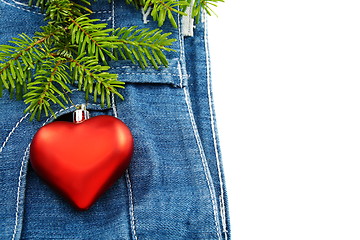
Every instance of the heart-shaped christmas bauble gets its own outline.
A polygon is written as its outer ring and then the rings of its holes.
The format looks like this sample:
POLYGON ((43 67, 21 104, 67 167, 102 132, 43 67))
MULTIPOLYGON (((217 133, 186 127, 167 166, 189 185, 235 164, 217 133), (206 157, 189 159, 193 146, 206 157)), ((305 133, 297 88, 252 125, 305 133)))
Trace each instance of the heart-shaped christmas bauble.
POLYGON ((114 117, 106 115, 102 115, 88 119, 81 123, 77 123, 57 121, 46 125, 39 129, 32 141, 30 149, 30 161, 34 171, 58 192, 69 200, 80 210, 87 210, 98 198, 103 193, 121 176, 129 165, 133 150, 133 137, 128 127, 120 120, 114 117))

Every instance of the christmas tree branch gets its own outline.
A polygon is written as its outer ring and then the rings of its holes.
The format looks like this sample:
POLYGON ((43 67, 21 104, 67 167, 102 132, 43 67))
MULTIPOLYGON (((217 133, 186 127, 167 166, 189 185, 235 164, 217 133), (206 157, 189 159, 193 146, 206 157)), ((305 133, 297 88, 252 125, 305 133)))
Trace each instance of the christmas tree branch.
MULTIPOLYGON (((150 65, 157 69, 162 65, 166 67, 168 63, 165 52, 174 51, 170 47, 176 39, 168 38, 172 33, 164 33, 158 29, 151 29, 133 27, 123 28, 108 28, 107 24, 98 22, 99 20, 89 18, 92 12, 89 8, 90 4, 89 0, 38 0, 34 3, 30 0, 28 5, 41 7, 49 24, 43 27, 31 37, 20 33, 17 38, 10 40, 8 45, 0 45, 0 97, 3 89, 8 89, 11 98, 15 93, 18 99, 23 98, 24 102, 28 105, 25 111, 31 113, 31 120, 35 118, 40 119, 42 112, 46 115, 53 114, 52 105, 56 104, 64 108, 70 100, 66 93, 71 93, 70 85, 76 85, 78 89, 84 91, 86 100, 91 96, 95 102, 99 100, 102 105, 111 105, 111 95, 114 94, 123 100, 123 96, 118 91, 124 87, 124 82, 118 80, 118 75, 109 72, 108 61, 130 60, 144 69, 150 65)), ((202 8, 209 14, 213 13, 211 7, 224 0, 126 0, 126 2, 146 11, 151 11, 151 15, 160 27, 168 19, 175 28, 176 26, 175 15, 185 15, 186 7, 193 6, 192 16, 198 19, 202 8)))
POLYGON ((103 23, 99 23, 95 24, 94 22, 99 21, 96 19, 91 19, 86 15, 81 16, 75 19, 70 18, 71 25, 69 27, 70 32, 71 36, 71 42, 78 45, 78 55, 86 51, 90 56, 95 56, 100 59, 106 64, 106 59, 104 53, 113 60, 116 60, 110 49, 116 46, 112 43, 117 40, 115 36, 110 36, 108 32, 113 32, 113 29, 107 28, 107 24, 103 23))
POLYGON ((67 96, 62 92, 71 92, 70 88, 68 87, 67 83, 69 83, 69 77, 67 72, 68 66, 66 65, 66 61, 62 58, 52 58, 43 62, 40 69, 38 69, 35 75, 34 81, 27 84, 27 89, 29 90, 24 96, 25 99, 24 102, 29 105, 25 111, 32 113, 30 119, 31 121, 36 116, 39 121, 42 112, 45 112, 46 116, 50 112, 54 117, 55 115, 51 107, 50 102, 58 104, 65 109, 64 103, 68 103, 67 96))
POLYGON ((41 58, 42 53, 39 49, 41 44, 46 41, 53 36, 57 32, 50 32, 38 39, 33 39, 29 37, 25 34, 20 34, 19 38, 15 38, 11 41, 8 41, 13 45, 1 45, 0 48, 0 74, 2 82, 6 89, 9 89, 9 87, 14 88, 16 82, 22 84, 27 79, 26 74, 28 74, 30 69, 34 69, 34 62, 41 58))
POLYGON ((115 54, 120 54, 123 60, 130 59, 133 63, 138 62, 141 67, 144 68, 148 67, 148 60, 157 70, 160 65, 168 66, 168 62, 165 55, 164 55, 163 51, 174 51, 173 49, 166 47, 171 45, 176 39, 169 39, 168 37, 171 33, 162 34, 162 31, 158 29, 151 30, 147 29, 138 29, 134 26, 135 27, 116 29, 113 34, 119 39, 116 41, 117 47, 115 54))
POLYGON ((100 65, 97 58, 93 56, 85 57, 84 55, 80 55, 77 59, 67 59, 70 63, 70 70, 72 73, 73 83, 77 85, 79 89, 85 91, 86 99, 89 99, 89 94, 93 94, 94 100, 96 103, 99 94, 101 98, 101 105, 104 106, 105 102, 105 95, 106 97, 106 102, 109 107, 111 103, 110 98, 111 93, 115 94, 122 99, 124 99, 117 89, 124 88, 124 82, 118 81, 118 75, 107 72, 110 67, 106 66, 100 65))
POLYGON ((162 26, 167 19, 168 19, 175 28, 177 28, 177 24, 174 17, 173 12, 182 15, 186 15, 185 11, 187 7, 192 6, 192 17, 195 18, 198 24, 201 14, 202 9, 209 15, 215 14, 213 7, 217 7, 217 3, 225 1, 223 0, 181 0, 183 1, 177 0, 126 0, 127 3, 136 6, 137 8, 141 8, 145 11, 151 8, 151 15, 154 21, 157 21, 159 26, 162 26))

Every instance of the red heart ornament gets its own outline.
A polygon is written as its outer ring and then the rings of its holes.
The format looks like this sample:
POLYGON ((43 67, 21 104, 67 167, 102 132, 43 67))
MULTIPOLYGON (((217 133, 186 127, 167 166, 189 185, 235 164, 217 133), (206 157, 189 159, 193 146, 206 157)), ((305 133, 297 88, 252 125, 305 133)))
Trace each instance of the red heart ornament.
POLYGON ((69 200, 80 210, 87 210, 97 199, 104 192, 121 176, 129 165, 133 150, 133 137, 128 127, 120 120, 111 116, 105 115, 101 115, 89 119, 81 123, 63 122, 59 121, 48 124, 39 129, 32 141, 30 149, 30 161, 34 171, 58 192, 69 200))

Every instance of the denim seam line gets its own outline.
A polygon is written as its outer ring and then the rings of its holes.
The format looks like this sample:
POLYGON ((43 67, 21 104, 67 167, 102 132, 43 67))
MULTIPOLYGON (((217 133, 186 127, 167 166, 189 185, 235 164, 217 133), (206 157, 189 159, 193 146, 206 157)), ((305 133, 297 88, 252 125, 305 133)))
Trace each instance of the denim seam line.
POLYGON ((183 87, 185 78, 183 78, 187 76, 186 66, 185 55, 185 49, 183 40, 183 36, 181 31, 182 25, 180 18, 180 14, 179 13, 177 18, 178 22, 178 26, 179 24, 178 31, 179 39, 180 51, 178 65, 178 70, 180 78, 180 86, 183 87))
POLYGON ((114 30, 115 28, 115 5, 114 0, 112 0, 111 3, 111 11, 108 12, 111 13, 111 20, 112 20, 111 22, 112 26, 111 26, 114 30))
POLYGON ((21 220, 23 219, 23 215, 19 216, 20 210, 22 215, 24 209, 20 209, 21 203, 23 206, 24 202, 24 194, 21 199, 21 190, 25 188, 26 180, 25 182, 21 179, 26 178, 26 174, 27 166, 28 161, 27 161, 31 144, 29 143, 23 155, 22 160, 19 176, 18 181, 17 196, 15 219, 15 224, 13 233, 12 238, 12 240, 19 239, 20 239, 22 227, 21 220), (18 235, 18 238, 16 238, 16 235, 18 235))
POLYGON ((131 231, 132 237, 134 240, 138 240, 136 229, 135 217, 134 208, 134 200, 132 186, 129 170, 127 169, 125 173, 126 182, 128 190, 129 204, 129 211, 130 217, 129 215, 130 221, 131 231))
POLYGON ((17 122, 8 135, 2 145, 0 149, 0 154, 1 154, 6 145, 10 139, 11 136, 19 126, 22 121, 28 117, 29 113, 26 114, 17 122))
POLYGON ((14 4, 6 1, 4 0, 0 0, 2 2, 5 4, 18 9, 24 11, 39 15, 45 15, 39 12, 33 11, 32 11, 23 7, 16 5, 19 4, 13 1, 11 1, 15 3, 14 4))
MULTIPOLYGON (((19 2, 14 0, 9 0, 13 3, 8 2, 4 0, 2 0, 0 1, 6 4, 16 8, 20 10, 26 11, 32 13, 40 15, 46 15, 40 12, 40 8, 36 6, 30 7, 27 4, 19 2), (39 11, 34 11, 27 9, 29 8, 33 8, 38 10, 39 11)), ((98 11, 94 11, 93 13, 103 14, 110 13, 111 13, 111 10, 100 10, 98 11)), ((102 21, 107 21, 105 20, 99 20, 102 21)))
POLYGON ((120 75, 159 75, 157 76, 163 75, 167 75, 177 77, 182 76, 180 72, 180 74, 164 73, 160 72, 161 73, 154 73, 148 72, 150 73, 117 73, 120 75))
POLYGON ((222 222, 223 231, 225 239, 226 240, 228 239, 228 234, 226 219, 225 203, 224 196, 224 183, 221 172, 219 151, 218 150, 219 146, 216 138, 215 123, 215 118, 213 106, 213 100, 211 88, 211 72, 210 55, 208 39, 208 24, 207 15, 203 14, 203 18, 205 19, 204 30, 205 51, 206 59, 206 67, 207 87, 208 101, 210 116, 212 134, 214 147, 217 166, 217 170, 219 179, 220 189, 220 214, 222 222))
MULTIPOLYGON (((126 169, 125 174, 126 184, 128 192, 129 208, 129 220, 131 229, 131 233, 133 237, 134 240, 138 240, 136 230, 135 222, 134 205, 134 199, 132 187, 132 183, 131 182, 129 169, 126 169)), ((113 112, 115 117, 118 118, 118 116, 115 99, 115 94, 112 94, 112 106, 113 112)))
MULTIPOLYGON (((121 66, 111 67, 111 69, 122 69, 129 68, 137 70, 141 70, 145 72, 145 73, 149 73, 151 72, 146 72, 146 70, 141 68, 140 66, 136 65, 123 65, 121 66)), ((169 66, 164 69, 167 69, 172 70, 170 69, 176 70, 176 67, 169 66)), ((145 69, 151 69, 156 70, 155 67, 151 66, 149 66, 145 69)), ((157 70, 156 74, 157 73, 164 73, 157 70)))
MULTIPOLYGON (((21 117, 9 133, 5 140, 2 144, 0 148, 0 154, 1 154, 6 145, 10 139, 10 138, 15 131, 19 126, 21 122, 22 122, 27 118, 30 113, 26 113, 23 117, 21 117)), ((69 107, 65 109, 61 109, 54 114, 58 114, 66 110, 70 109, 70 107, 69 107)), ((95 106, 99 106, 99 104, 87 104, 88 107, 90 105, 95 106)), ((71 91, 75 92, 76 91, 80 91, 77 89, 71 89, 71 91)), ((112 98, 114 98, 114 95, 112 95, 112 98)), ((52 118, 51 116, 48 120, 52 118)), ((48 122, 47 120, 45 123, 48 122)))
POLYGON ((218 210, 216 196, 213 182, 205 154, 201 141, 198 130, 196 124, 194 114, 191 106, 191 102, 188 90, 185 86, 183 89, 185 98, 185 101, 187 106, 194 135, 199 152, 203 167, 204 173, 209 191, 213 210, 214 220, 217 235, 219 240, 221 240, 221 232, 219 224, 218 210))
MULTIPOLYGON (((218 208, 215 191, 214 186, 205 154, 196 124, 194 114, 191 105, 191 101, 189 93, 187 87, 183 87, 184 94, 185 100, 190 118, 194 134, 199 151, 203 167, 205 176, 209 190, 210 194, 213 211, 215 226, 217 235, 219 240, 221 240, 221 232, 218 214, 218 208)), ((185 46, 183 41, 184 37, 181 30, 179 30, 180 55, 180 59, 178 63, 178 69, 181 83, 181 85, 183 81, 187 76, 185 56, 185 46)), ((178 13, 178 19, 179 29, 182 29, 182 24, 178 13)))

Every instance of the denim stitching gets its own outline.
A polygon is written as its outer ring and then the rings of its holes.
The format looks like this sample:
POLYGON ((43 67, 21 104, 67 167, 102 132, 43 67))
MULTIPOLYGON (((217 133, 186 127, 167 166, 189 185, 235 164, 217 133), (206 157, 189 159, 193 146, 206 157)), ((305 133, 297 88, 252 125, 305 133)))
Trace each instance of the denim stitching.
MULTIPOLYGON (((138 66, 134 66, 127 65, 123 66, 111 67, 111 69, 124 69, 129 68, 133 69, 138 70, 140 69, 138 66)), ((146 72, 143 74, 169 74, 171 73, 156 72, 158 73, 146 72)), ((165 69, 174 69, 175 71, 176 67, 168 67, 165 69)), ((147 68, 152 69, 150 68, 155 69, 154 67, 150 66, 147 68)), ((133 74, 137 74, 139 73, 135 73, 133 74)), ((141 69, 142 70, 144 71, 144 69, 141 69)))
MULTIPOLYGON (((196 124, 193 112, 191 107, 191 103, 189 94, 188 90, 185 86, 183 89, 185 95, 185 99, 190 117, 191 122, 196 141, 199 149, 200 155, 202 162, 206 179, 210 194, 211 200, 213 207, 214 220, 217 234, 218 238, 221 239, 221 232, 219 224, 218 209, 216 197, 213 182, 211 177, 204 150, 202 146, 201 141, 196 124)), ((180 59, 178 67, 180 78, 181 84, 182 86, 184 66, 181 64, 184 63, 185 65, 185 48, 183 40, 184 37, 181 30, 182 28, 179 13, 178 16, 179 31, 180 53, 180 59)))
POLYGON ((112 0, 111 11, 108 12, 111 13, 112 23, 112 28, 115 29, 115 5, 114 0, 112 0))
POLYGON ((13 230, 12 240, 14 240, 17 232, 17 228, 19 223, 19 219, 20 203, 20 192, 21 188, 22 180, 26 175, 23 175, 25 164, 27 157, 29 153, 30 147, 30 143, 29 143, 24 153, 22 160, 19 176, 18 180, 17 199, 16 208, 15 221, 14 232, 13 230))
POLYGON ((180 76, 181 73, 177 74, 165 73, 117 73, 120 75, 151 75, 149 74, 154 75, 159 75, 157 76, 163 75, 167 75, 176 77, 180 76))
POLYGON ((132 186, 130 178, 129 170, 127 169, 125 173, 126 183, 127 181, 127 186, 129 194, 129 207, 130 217, 131 221, 130 222, 132 231, 133 239, 138 240, 135 224, 134 207, 134 202, 133 195, 132 186))
POLYGON ((102 14, 109 13, 113 12, 110 10, 98 10, 100 11, 96 11, 92 13, 97 13, 102 14))
POLYGON ((6 0, 0 0, 2 3, 3 1, 3 3, 16 8, 21 10, 25 11, 39 15, 45 15, 43 14, 38 12, 32 11, 28 9, 21 7, 5 1, 6 0))
MULTIPOLYGON (((130 222, 133 238, 133 239, 138 240, 136 230, 135 223, 134 208, 134 204, 133 195, 132 186, 130 178, 129 170, 127 169, 125 173, 126 183, 128 189, 129 201, 129 208, 130 218, 130 222)), ((116 107, 114 94, 112 94, 112 106, 114 114, 115 117, 118 118, 117 110, 116 107)))
MULTIPOLYGON (((15 1, 16 0, 12 0, 10 1, 14 3, 13 4, 5 1, 6 0, 0 0, 2 2, 6 4, 21 10, 36 14, 41 15, 45 15, 45 14, 27 9, 28 5, 21 2, 15 1)), ((110 10, 101 10, 97 11, 92 12, 96 14, 102 14, 109 13, 113 12, 110 10)), ((31 8, 39 9, 39 7, 35 6, 34 6, 31 8)), ((111 17, 107 20, 99 20, 102 21, 109 21, 111 17)))
POLYGON ((202 18, 205 18, 204 30, 204 34, 206 61, 207 84, 208 96, 210 116, 212 134, 215 153, 218 174, 220 186, 220 213, 222 221, 223 231, 225 239, 226 240, 228 239, 228 234, 226 221, 226 217, 224 197, 224 185, 221 173, 219 153, 218 150, 218 143, 216 138, 215 127, 215 119, 213 105, 213 100, 211 92, 211 71, 210 58, 208 40, 208 24, 206 14, 203 14, 202 18))
MULTIPOLYGON (((133 196, 132 185, 130 178, 130 174, 128 169, 126 169, 125 173, 126 183, 128 190, 129 200, 129 204, 130 222, 132 234, 134 240, 138 240, 135 224, 134 204, 133 196)), ((112 17, 112 28, 115 28, 115 7, 114 0, 112 0, 112 13, 111 11, 112 17)), ((115 117, 118 118, 118 115, 116 107, 115 98, 115 94, 112 94, 112 106, 114 114, 115 117)))
POLYGON ((19 125, 24 119, 26 119, 29 114, 28 112, 27 114, 26 114, 17 122, 8 135, 2 145, 0 149, 0 152, 1 154, 3 150, 9 140, 11 136, 19 125))
POLYGON ((184 76, 183 76, 181 68, 181 64, 179 60, 178 62, 178 69, 180 80, 180 87, 183 87, 183 84, 182 86, 184 76))
MULTIPOLYGON (((21 5, 27 7, 28 7, 28 5, 24 3, 19 2, 14 0, 10 0, 15 4, 21 5)), ((37 7, 35 6, 35 8, 39 8, 37 7)))
POLYGON ((110 21, 112 18, 111 16, 106 19, 99 19, 99 21, 106 22, 110 21))
MULTIPOLYGON (((138 69, 145 70, 143 69, 138 66, 126 65, 122 65, 124 66, 110 67, 113 69, 120 69, 125 68, 123 69, 128 68, 130 68, 138 70, 138 69)), ((176 69, 176 67, 173 67, 170 66, 166 67, 166 69, 176 69)), ((148 66, 147 69, 154 69, 156 68, 152 66, 148 66)))
MULTIPOLYGON (((15 125, 12 129, 8 135, 0 148, 0 153, 2 153, 2 152, 5 147, 7 143, 10 139, 11 135, 15 132, 16 128, 20 125, 21 122, 27 118, 30 113, 26 113, 15 125)), ((57 112, 58 113, 59 113, 63 111, 65 109, 62 109, 57 112)), ((77 89, 72 89, 72 91, 80 91, 77 89)), ((48 119, 45 123, 48 122, 49 118, 48 119)))
MULTIPOLYGON (((17 229, 19 223, 19 219, 20 203, 20 195, 22 180, 23 177, 24 179, 23 172, 26 160, 28 157, 31 143, 30 142, 26 149, 23 156, 21 166, 18 180, 17 199, 16 208, 15 223, 14 230, 12 238, 12 240, 14 240, 16 235, 17 229)), ((62 109, 56 112, 55 115, 56 115, 68 109, 73 108, 75 107, 73 106, 72 106, 65 109, 62 109)), ((53 119, 53 117, 49 117, 44 123, 42 126, 43 126, 51 119, 53 119)), ((26 116, 28 115, 27 113, 26 116)))
POLYGON ((190 119, 194 134, 199 151, 206 179, 210 194, 210 196, 213 208, 214 219, 217 235, 220 240, 221 240, 221 232, 219 224, 218 211, 216 196, 215 192, 212 186, 213 186, 213 182, 210 173, 203 147, 202 146, 199 134, 197 129, 193 112, 191 106, 190 98, 188 90, 185 86, 183 89, 185 97, 185 101, 187 106, 189 115, 190 115, 190 119))
POLYGON ((185 65, 185 52, 183 40, 183 38, 180 28, 181 30, 181 26, 180 15, 179 13, 177 19, 178 20, 179 28, 178 33, 179 37, 180 53, 180 59, 178 63, 178 68, 180 79, 180 86, 183 86, 183 81, 184 69, 183 62, 185 65))

